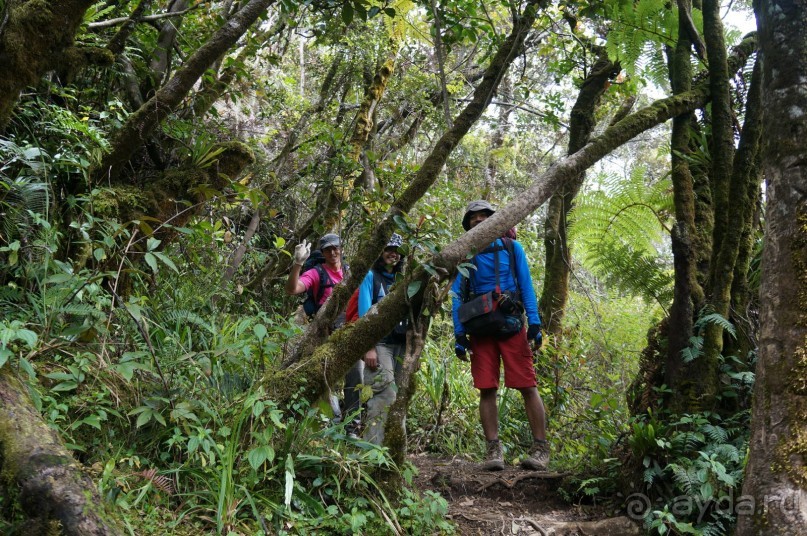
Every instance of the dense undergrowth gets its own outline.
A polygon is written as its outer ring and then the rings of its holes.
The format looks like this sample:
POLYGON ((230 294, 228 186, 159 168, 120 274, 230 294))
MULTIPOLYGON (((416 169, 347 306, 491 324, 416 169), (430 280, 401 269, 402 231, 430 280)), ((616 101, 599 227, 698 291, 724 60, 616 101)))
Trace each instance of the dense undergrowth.
MULTIPOLYGON (((288 407, 279 407, 255 380, 282 360, 299 328, 292 320, 288 303, 259 301, 219 288, 215 266, 223 265, 229 248, 224 225, 216 219, 197 219, 175 230, 182 238, 165 250, 157 238, 145 238, 136 225, 95 218, 87 210, 72 228, 82 237, 85 265, 59 260, 60 233, 32 210, 13 241, 1 247, 6 261, 0 293, 0 362, 27 380, 36 404, 95 479, 104 498, 120 510, 130 534, 196 533, 243 534, 452 533, 445 498, 412 488, 413 466, 396 467, 384 449, 347 437, 343 426, 329 419, 327 405, 298 398, 288 407), (392 474, 406 483, 394 492, 385 483, 392 474), (122 299, 116 289, 127 284, 129 297, 122 299)), ((710 413, 674 416, 662 412, 630 417, 624 394, 637 371, 647 321, 655 311, 632 297, 575 293, 569 309, 569 327, 561 340, 545 347, 536 360, 553 449, 552 468, 575 474, 560 491, 570 502, 608 502, 617 512, 623 508, 655 533, 720 534, 732 525, 735 512, 720 508, 720 499, 739 492, 747 442, 748 416, 745 410, 728 419, 710 413), (625 460, 630 471, 640 472, 644 486, 624 494, 625 460), (645 502, 631 513, 637 496, 645 502)), ((409 451, 480 458, 483 448, 469 367, 453 357, 451 327, 447 315, 435 319, 422 359, 418 390, 408 416, 409 451)), ((515 464, 531 444, 523 406, 516 391, 503 390, 500 399, 500 429, 508 462, 515 464)), ((736 367, 740 360, 724 359, 725 399, 747 398, 753 375, 736 367)), ((20 518, 11 496, 4 498, 4 528, 11 532, 20 518)), ((87 209, 93 198, 76 198, 76 207, 87 209)))

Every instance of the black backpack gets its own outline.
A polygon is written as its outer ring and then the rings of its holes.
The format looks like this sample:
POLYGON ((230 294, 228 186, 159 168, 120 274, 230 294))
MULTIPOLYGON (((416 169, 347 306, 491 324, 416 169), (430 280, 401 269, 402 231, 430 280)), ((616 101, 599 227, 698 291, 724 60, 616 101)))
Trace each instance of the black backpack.
MULTIPOLYGON (((301 275, 306 272, 313 269, 317 271, 319 282, 316 295, 313 290, 313 286, 306 289, 306 298, 303 304, 303 308, 306 315, 310 318, 314 316, 321 307, 320 301, 324 293, 327 288, 332 288, 335 284, 327 272, 322 265, 326 261, 321 251, 317 249, 311 252, 310 256, 304 263, 301 270, 301 275)), ((343 277, 347 276, 349 269, 348 264, 342 263, 343 277)))

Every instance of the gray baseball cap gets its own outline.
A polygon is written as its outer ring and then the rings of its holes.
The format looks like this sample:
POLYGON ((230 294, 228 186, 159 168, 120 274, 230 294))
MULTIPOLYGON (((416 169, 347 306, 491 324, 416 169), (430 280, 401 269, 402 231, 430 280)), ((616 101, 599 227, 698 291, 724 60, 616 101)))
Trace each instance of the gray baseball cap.
POLYGON ((496 212, 489 202, 485 200, 476 200, 471 202, 470 202, 464 215, 462 221, 463 228, 467 231, 470 229, 470 218, 473 213, 481 211, 488 211, 490 216, 496 212))
POLYGON ((329 233, 321 237, 319 243, 319 249, 322 250, 329 247, 341 247, 341 240, 339 236, 333 233, 329 233))

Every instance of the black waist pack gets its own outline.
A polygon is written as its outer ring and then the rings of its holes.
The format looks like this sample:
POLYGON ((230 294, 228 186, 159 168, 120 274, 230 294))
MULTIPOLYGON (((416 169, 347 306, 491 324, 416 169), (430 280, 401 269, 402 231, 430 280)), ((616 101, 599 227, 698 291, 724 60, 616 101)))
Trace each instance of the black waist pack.
POLYGON ((491 291, 479 295, 460 305, 458 309, 458 316, 467 333, 474 336, 506 338, 521 331, 524 325, 523 314, 523 305, 508 293, 500 293, 496 291, 491 291))

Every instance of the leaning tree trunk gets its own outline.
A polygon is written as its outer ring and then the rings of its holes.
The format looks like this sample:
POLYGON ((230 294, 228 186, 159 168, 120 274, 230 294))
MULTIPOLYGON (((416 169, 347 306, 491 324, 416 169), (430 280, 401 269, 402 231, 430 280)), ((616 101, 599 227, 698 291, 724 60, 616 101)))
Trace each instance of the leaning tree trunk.
POLYGON ((47 425, 33 405, 26 388, 19 380, 6 370, 0 374, 0 469, 3 475, 2 484, 16 491, 19 504, 30 519, 22 529, 24 534, 50 534, 49 529, 70 536, 100 536, 124 534, 117 522, 105 509, 94 484, 83 472, 66 448, 56 432, 47 425), (62 532, 57 531, 60 524, 62 532))
POLYGON ((20 93, 25 87, 36 84, 42 75, 60 65, 63 59, 63 55, 73 44, 75 34, 82 20, 84 12, 93 4, 94 0, 67 0, 63 1, 47 0, 28 1, 24 0, 9 0, 0 14, 1 19, 0 26, 0 129, 4 128, 10 119, 11 113, 20 93))
POLYGON ((760 298, 760 340, 752 416, 750 452, 743 489, 743 496, 752 498, 756 510, 739 516, 736 535, 802 535, 807 525, 807 510, 803 507, 807 482, 807 215, 807 114, 807 92, 803 89, 807 75, 807 1, 763 0, 755 5, 760 34, 760 48, 763 62, 764 140, 763 166, 768 196, 760 298))

